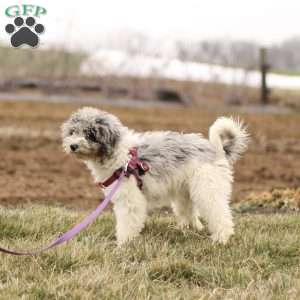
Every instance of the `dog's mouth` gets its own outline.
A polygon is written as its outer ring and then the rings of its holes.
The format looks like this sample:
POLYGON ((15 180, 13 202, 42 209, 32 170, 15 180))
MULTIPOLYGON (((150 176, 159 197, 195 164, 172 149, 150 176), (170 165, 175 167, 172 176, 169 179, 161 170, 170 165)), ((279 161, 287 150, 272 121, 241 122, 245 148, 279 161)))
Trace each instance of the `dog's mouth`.
POLYGON ((71 146, 65 147, 65 151, 69 154, 79 159, 84 159, 93 158, 98 156, 97 154, 93 149, 87 148, 83 146, 75 146, 69 145, 71 146))
POLYGON ((69 153, 73 155, 80 156, 87 156, 91 154, 89 150, 88 152, 88 149, 84 149, 79 147, 75 149, 70 149, 69 153))
POLYGON ((79 159, 85 159, 91 156, 80 152, 71 152, 70 154, 79 159))

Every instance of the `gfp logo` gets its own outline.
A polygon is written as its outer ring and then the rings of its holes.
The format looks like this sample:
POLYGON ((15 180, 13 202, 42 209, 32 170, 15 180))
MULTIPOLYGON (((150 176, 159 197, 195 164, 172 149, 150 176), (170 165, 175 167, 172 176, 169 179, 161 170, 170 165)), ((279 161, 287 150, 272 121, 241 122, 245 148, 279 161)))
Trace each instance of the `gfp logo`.
POLYGON ((11 35, 10 42, 13 47, 18 47, 22 45, 27 45, 32 47, 36 47, 39 42, 39 35, 43 33, 45 29, 44 25, 37 23, 35 18, 39 18, 47 13, 46 9, 40 6, 30 5, 24 4, 22 5, 14 5, 9 7, 5 10, 5 14, 7 17, 14 18, 13 24, 8 24, 4 27, 6 32, 11 35))

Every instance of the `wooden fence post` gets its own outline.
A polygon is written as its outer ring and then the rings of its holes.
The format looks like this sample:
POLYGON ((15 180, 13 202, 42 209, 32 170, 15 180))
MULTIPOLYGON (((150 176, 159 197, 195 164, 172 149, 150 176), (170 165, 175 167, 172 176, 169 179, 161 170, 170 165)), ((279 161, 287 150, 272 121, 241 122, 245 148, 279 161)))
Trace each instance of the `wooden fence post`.
POLYGON ((267 86, 267 73, 270 67, 267 62, 267 49, 265 48, 261 48, 260 51, 260 62, 261 80, 261 95, 260 100, 262 105, 264 105, 268 104, 270 91, 267 86))

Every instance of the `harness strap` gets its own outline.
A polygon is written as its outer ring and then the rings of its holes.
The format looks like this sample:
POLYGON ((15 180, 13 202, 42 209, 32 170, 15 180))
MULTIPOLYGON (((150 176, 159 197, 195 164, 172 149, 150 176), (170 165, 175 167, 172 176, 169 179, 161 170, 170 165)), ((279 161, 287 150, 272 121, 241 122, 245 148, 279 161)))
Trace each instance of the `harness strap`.
POLYGON ((120 177, 120 175, 124 170, 126 178, 127 177, 131 177, 129 176, 132 175, 136 178, 137 184, 140 190, 142 190, 143 186, 143 182, 141 178, 140 177, 144 175, 150 169, 147 163, 139 159, 137 153, 137 148, 135 147, 130 149, 129 153, 130 157, 130 159, 125 170, 123 167, 122 167, 118 169, 107 179, 103 182, 97 183, 101 187, 107 187, 109 186, 120 177))
POLYGON ((114 182, 119 179, 120 175, 122 174, 123 168, 120 168, 118 169, 108 178, 103 182, 98 183, 96 184, 100 186, 101 187, 105 187, 105 188, 109 186, 114 182))

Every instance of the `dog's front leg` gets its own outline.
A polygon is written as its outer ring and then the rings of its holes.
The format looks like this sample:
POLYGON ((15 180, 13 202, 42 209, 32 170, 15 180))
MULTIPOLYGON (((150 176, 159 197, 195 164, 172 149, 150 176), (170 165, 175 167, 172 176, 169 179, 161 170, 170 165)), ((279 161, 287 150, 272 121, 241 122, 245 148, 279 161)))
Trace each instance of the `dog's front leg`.
POLYGON ((128 178, 130 179, 125 178, 113 201, 114 205, 114 210, 116 218, 116 233, 118 245, 119 246, 139 235, 144 226, 145 221, 147 214, 147 203, 145 198, 141 190, 137 186, 136 179, 133 177, 128 178))

